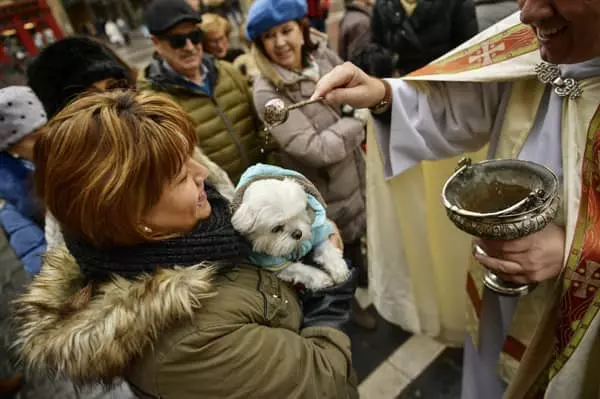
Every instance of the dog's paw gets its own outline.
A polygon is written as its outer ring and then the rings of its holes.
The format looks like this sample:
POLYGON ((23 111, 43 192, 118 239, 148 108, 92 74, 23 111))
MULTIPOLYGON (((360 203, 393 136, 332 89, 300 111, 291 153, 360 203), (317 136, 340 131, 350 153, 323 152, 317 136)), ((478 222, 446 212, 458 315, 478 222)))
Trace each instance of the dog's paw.
POLYGON ((318 264, 322 266, 332 278, 335 283, 341 283, 346 281, 350 275, 350 271, 344 259, 341 251, 331 245, 327 242, 316 249, 313 260, 318 264))
POLYGON ((350 275, 350 271, 346 263, 343 258, 334 260, 330 260, 327 265, 324 266, 331 276, 334 282, 337 284, 344 282, 348 279, 350 275))
POLYGON ((333 286, 335 284, 333 279, 326 273, 319 270, 315 270, 305 281, 303 281, 305 288, 313 291, 322 289, 333 286))

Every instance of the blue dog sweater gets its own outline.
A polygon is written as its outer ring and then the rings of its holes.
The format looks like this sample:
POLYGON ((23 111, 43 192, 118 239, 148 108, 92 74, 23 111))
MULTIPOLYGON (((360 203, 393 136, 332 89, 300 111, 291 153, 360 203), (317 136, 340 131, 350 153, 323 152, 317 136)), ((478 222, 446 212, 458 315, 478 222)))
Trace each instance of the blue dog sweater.
POLYGON ((297 181, 305 190, 309 207, 314 211, 314 220, 311 227, 312 239, 302 241, 298 249, 291 254, 285 257, 277 257, 257 252, 252 252, 249 258, 250 263, 274 271, 282 270, 292 262, 298 261, 307 255, 310 251, 329 239, 329 236, 335 232, 331 222, 327 218, 325 205, 322 200, 309 192, 314 190, 314 193, 320 197, 320 195, 312 183, 301 174, 295 171, 271 165, 261 164, 256 164, 246 170, 241 177, 236 189, 236 197, 233 204, 242 202, 243 191, 251 184, 257 180, 272 178, 291 178, 297 181))

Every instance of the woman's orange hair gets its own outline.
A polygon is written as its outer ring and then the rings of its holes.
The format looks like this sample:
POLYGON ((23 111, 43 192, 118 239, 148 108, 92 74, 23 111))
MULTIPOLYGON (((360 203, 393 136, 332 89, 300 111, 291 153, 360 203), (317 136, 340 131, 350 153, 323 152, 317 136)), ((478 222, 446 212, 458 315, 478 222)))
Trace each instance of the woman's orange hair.
POLYGON ((165 186, 177 176, 183 165, 193 153, 196 141, 194 126, 185 112, 176 104, 163 96, 152 94, 141 94, 131 91, 116 90, 108 92, 92 93, 71 103, 60 112, 43 128, 35 147, 36 189, 49 210, 57 219, 67 234, 77 234, 98 247, 129 245, 152 239, 141 227, 141 217, 158 202, 165 186))

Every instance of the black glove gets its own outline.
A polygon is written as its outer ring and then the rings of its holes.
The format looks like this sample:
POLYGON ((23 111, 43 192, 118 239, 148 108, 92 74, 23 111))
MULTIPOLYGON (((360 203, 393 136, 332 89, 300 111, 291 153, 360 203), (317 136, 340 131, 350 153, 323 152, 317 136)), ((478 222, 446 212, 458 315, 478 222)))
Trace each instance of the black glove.
POLYGON ((330 326, 345 332, 345 325, 350 321, 351 306, 357 285, 358 275, 358 270, 354 267, 350 272, 349 278, 343 283, 317 291, 306 291, 300 294, 300 299, 302 303, 304 316, 303 323, 303 327, 330 326))

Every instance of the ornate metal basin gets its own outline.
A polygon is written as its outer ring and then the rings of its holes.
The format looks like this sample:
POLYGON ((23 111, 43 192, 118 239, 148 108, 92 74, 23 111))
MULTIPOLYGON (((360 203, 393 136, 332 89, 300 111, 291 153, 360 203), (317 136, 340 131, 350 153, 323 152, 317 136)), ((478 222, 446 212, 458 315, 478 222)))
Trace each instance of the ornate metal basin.
MULTIPOLYGON (((519 160, 490 160, 474 164, 467 158, 460 161, 458 170, 449 178, 442 190, 442 200, 449 218, 459 229, 481 239, 506 240, 514 240, 534 233, 543 229, 556 217, 559 205, 559 183, 554 173, 544 166, 531 162, 519 160)), ((504 295, 523 295, 533 288, 504 281, 489 270, 484 278, 484 284, 494 291, 504 295)), ((483 252, 477 246, 474 250, 483 252)))

